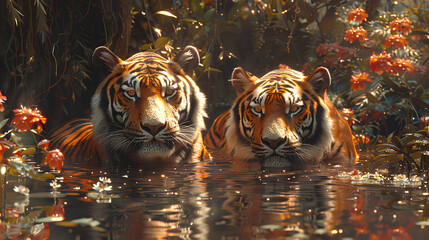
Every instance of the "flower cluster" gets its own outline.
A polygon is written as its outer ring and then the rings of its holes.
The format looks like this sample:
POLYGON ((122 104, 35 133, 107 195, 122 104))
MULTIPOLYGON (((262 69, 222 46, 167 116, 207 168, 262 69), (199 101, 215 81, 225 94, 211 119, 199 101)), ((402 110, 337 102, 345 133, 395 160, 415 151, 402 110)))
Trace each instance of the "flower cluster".
MULTIPOLYGON (((25 132, 37 130, 39 132, 43 130, 43 127, 47 120, 37 108, 32 109, 20 106, 21 108, 13 110, 14 116, 11 121, 10 124, 14 126, 12 130, 0 137, 0 162, 4 162, 8 163, 13 162, 18 162, 25 163, 26 157, 35 153, 37 148, 46 153, 45 162, 51 169, 55 169, 60 172, 64 164, 64 155, 57 149, 50 151, 48 150, 50 141, 46 139, 39 141, 36 146, 23 146, 23 144, 20 136, 21 132, 25 132), (10 139, 6 139, 6 137, 10 132, 10 139)), ((0 92, 0 110, 4 111, 3 104, 6 99, 0 92)))
POLYGON ((391 35, 385 38, 385 44, 386 48, 391 48, 389 47, 394 46, 397 48, 404 48, 408 43, 408 42, 405 37, 401 34, 396 34, 398 35, 391 35))
POLYGON ((412 21, 405 17, 405 18, 395 20, 390 23, 389 28, 392 33, 397 31, 401 32, 406 35, 411 32, 411 27, 412 21))
POLYGON ((358 26, 360 27, 354 28, 353 27, 347 30, 345 36, 343 38, 351 43, 352 43, 356 40, 357 40, 361 43, 363 43, 367 37, 367 32, 362 26, 358 26))
POLYGON ((365 88, 365 82, 372 82, 372 81, 369 77, 368 79, 369 74, 364 72, 362 73, 360 73, 352 75, 351 78, 350 82, 352 83, 351 88, 354 91, 359 90, 365 88))
POLYGON ((364 10, 360 8, 353 9, 355 10, 350 11, 347 17, 347 21, 350 23, 355 23, 360 24, 369 17, 368 16, 368 15, 365 10, 364 10))
POLYGON ((410 73, 411 72, 414 70, 414 67, 411 61, 406 59, 397 58, 395 59, 394 59, 390 67, 390 72, 395 75, 397 76, 402 75, 407 69, 410 73))
POLYGON ((22 132, 24 132, 32 129, 36 129, 40 131, 42 131, 47 119, 41 114, 40 110, 36 109, 32 109, 24 107, 21 106, 21 109, 16 109, 12 111, 15 113, 13 120, 12 118, 11 124, 14 124, 14 128, 22 132))
POLYGON ((373 72, 377 73, 379 75, 383 74, 384 72, 388 72, 390 69, 391 64, 392 66, 392 60, 390 56, 390 55, 383 51, 381 54, 377 55, 375 55, 375 54, 370 57, 370 71, 373 72))

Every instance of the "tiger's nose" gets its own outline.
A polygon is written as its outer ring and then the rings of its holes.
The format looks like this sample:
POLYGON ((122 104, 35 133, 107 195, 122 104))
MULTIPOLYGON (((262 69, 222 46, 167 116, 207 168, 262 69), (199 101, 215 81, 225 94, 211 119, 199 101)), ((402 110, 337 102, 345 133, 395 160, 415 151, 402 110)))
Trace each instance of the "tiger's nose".
POLYGON ((269 147, 273 150, 277 149, 280 146, 284 143, 286 142, 286 138, 279 138, 275 140, 268 139, 266 138, 262 138, 262 143, 269 147))
POLYGON ((164 129, 165 129, 166 125, 165 124, 161 124, 154 126, 146 124, 144 124, 143 126, 142 124, 142 129, 148 132, 154 136, 160 132, 164 129))

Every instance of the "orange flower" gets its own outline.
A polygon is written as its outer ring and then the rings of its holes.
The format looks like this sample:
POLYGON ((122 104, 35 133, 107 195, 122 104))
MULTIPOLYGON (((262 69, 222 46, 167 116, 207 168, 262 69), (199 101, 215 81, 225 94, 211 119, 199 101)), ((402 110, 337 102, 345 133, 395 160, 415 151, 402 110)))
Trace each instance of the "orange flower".
POLYGON ((348 29, 346 32, 344 39, 350 42, 351 43, 357 40, 362 43, 364 42, 364 41, 367 37, 367 32, 362 26, 358 26, 360 27, 348 29))
POLYGON ((60 150, 58 149, 54 149, 56 150, 52 150, 47 153, 45 159, 45 163, 47 163, 51 169, 56 169, 59 171, 61 171, 62 167, 64 164, 64 160, 65 160, 64 156, 60 150))
POLYGON ((383 74, 384 72, 388 72, 392 63, 392 59, 391 59, 390 55, 383 51, 381 54, 377 55, 372 55, 370 59, 370 71, 373 72, 377 73, 379 75, 383 74))
POLYGON ((406 59, 395 58, 390 68, 391 72, 392 73, 397 76, 401 75, 407 70, 410 72, 414 70, 414 67, 411 61, 406 59))
POLYGON ((410 32, 411 32, 411 27, 412 21, 405 17, 406 18, 401 19, 397 19, 391 22, 389 26, 391 32, 399 31, 406 35, 410 32))
POLYGON ((46 150, 48 149, 50 142, 48 139, 44 139, 38 143, 38 147, 39 147, 46 150))
POLYGON ((0 163, 3 159, 3 154, 14 145, 12 142, 10 142, 3 138, 0 138, 0 163))
POLYGON ((4 103, 7 99, 5 95, 4 97, 0 91, 0 93, 0 112, 3 112, 4 110, 3 102, 4 103))
POLYGON ((359 90, 365 88, 365 82, 372 82, 372 80, 368 78, 369 74, 367 73, 359 73, 351 76, 351 78, 350 82, 352 83, 351 88, 354 91, 359 90))
POLYGON ((19 130, 23 132, 32 129, 34 129, 35 126, 37 130, 43 130, 43 126, 46 122, 47 119, 43 116, 41 114, 40 110, 27 108, 21 106, 21 109, 16 109, 12 111, 16 114, 15 115, 13 119, 12 118, 11 124, 15 124, 14 128, 19 130))
POLYGON ((355 22, 360 24, 363 21, 367 19, 368 15, 365 10, 364 10, 359 7, 359 8, 353 10, 349 12, 347 19, 347 21, 351 23, 351 22, 355 22))
POLYGON ((408 42, 405 37, 401 34, 396 34, 398 35, 391 35, 385 38, 385 44, 386 48, 390 48, 393 44, 396 48, 401 48, 406 47, 404 46, 408 44, 408 42))

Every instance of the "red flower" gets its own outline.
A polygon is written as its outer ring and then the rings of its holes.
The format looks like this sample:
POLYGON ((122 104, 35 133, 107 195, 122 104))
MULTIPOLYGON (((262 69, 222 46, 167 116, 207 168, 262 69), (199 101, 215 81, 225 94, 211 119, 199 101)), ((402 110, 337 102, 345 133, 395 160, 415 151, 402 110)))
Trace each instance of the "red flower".
POLYGON ((362 113, 360 119, 364 122, 373 122, 377 120, 382 120, 383 118, 383 113, 377 110, 370 110, 372 111, 362 113))
POLYGON ((0 162, 1 162, 3 158, 3 154, 14 145, 12 142, 10 142, 3 138, 0 138, 0 162))
POLYGON ((13 110, 15 114, 14 118, 12 119, 11 124, 15 124, 15 129, 17 129, 23 132, 32 129, 34 129, 35 126, 37 130, 43 130, 43 126, 46 122, 47 119, 43 116, 41 114, 40 110, 37 109, 37 108, 33 110, 29 108, 21 107, 21 109, 17 109, 13 110))
POLYGON ((404 36, 400 34, 396 34, 398 35, 391 35, 385 38, 385 44, 386 48, 390 48, 393 44, 396 48, 401 48, 406 47, 404 46, 408 44, 408 42, 404 36))
POLYGON ((60 150, 58 149, 54 149, 56 150, 52 150, 47 153, 45 159, 45 163, 47 163, 51 169, 55 168, 56 169, 59 171, 61 171, 62 167, 64 164, 64 160, 65 160, 64 156, 60 150))
POLYGON ((327 43, 323 44, 322 43, 316 48, 316 52, 320 53, 319 54, 319 56, 328 54, 330 52, 338 52, 340 48, 342 48, 341 46, 336 43, 331 44, 327 43))
POLYGON ((357 57, 358 55, 356 50, 352 48, 344 47, 342 47, 338 49, 337 56, 341 58, 342 59, 349 57, 357 57))
POLYGON ((362 26, 358 26, 360 27, 348 29, 346 32, 344 39, 350 42, 351 43, 357 40, 362 43, 364 42, 364 41, 367 37, 367 32, 362 26))
POLYGON ((377 55, 372 55, 370 59, 370 71, 373 72, 377 73, 379 75, 383 74, 384 72, 388 72, 392 63, 392 61, 391 57, 387 53, 383 51, 381 54, 377 55))
POLYGON ((50 142, 48 139, 44 139, 38 143, 38 147, 39 147, 46 150, 48 149, 50 142))
POLYGON ((365 88, 365 82, 370 82, 374 81, 368 78, 369 74, 367 73, 359 73, 351 76, 351 78, 350 82, 352 83, 351 88, 354 91, 359 90, 365 88))
POLYGON ((351 23, 352 22, 356 22, 360 24, 363 21, 367 19, 368 15, 364 10, 359 7, 359 8, 353 10, 349 12, 347 19, 347 21, 351 23))
POLYGON ((0 91, 0 93, 0 112, 3 112, 4 110, 3 102, 4 103, 7 99, 5 95, 4 97, 0 91))
POLYGON ((407 35, 410 31, 411 33, 411 27, 412 21, 405 17, 406 18, 401 19, 397 19, 391 22, 389 26, 391 32, 399 31, 407 35))
POLYGON ((410 72, 414 70, 414 67, 410 60, 404 59, 396 58, 392 63, 390 68, 391 72, 397 76, 401 75, 407 70, 410 72))

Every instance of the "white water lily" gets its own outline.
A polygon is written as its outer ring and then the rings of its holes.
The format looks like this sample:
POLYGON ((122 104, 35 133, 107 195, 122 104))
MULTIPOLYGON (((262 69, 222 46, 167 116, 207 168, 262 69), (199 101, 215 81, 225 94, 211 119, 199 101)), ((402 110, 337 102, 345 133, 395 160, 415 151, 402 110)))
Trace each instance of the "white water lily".
POLYGON ((105 184, 101 182, 97 182, 96 184, 93 184, 93 189, 99 192, 110 191, 112 190, 112 186, 105 184))
POLYGON ((60 185, 57 181, 57 179, 54 179, 50 184, 51 187, 55 190, 61 187, 61 183, 60 185))
POLYGON ((99 181, 105 184, 107 183, 111 183, 111 179, 106 177, 99 177, 99 181))
POLYGON ((28 196, 30 192, 30 190, 26 187, 22 185, 18 186, 15 186, 13 189, 14 191, 22 194, 26 196, 28 196))

